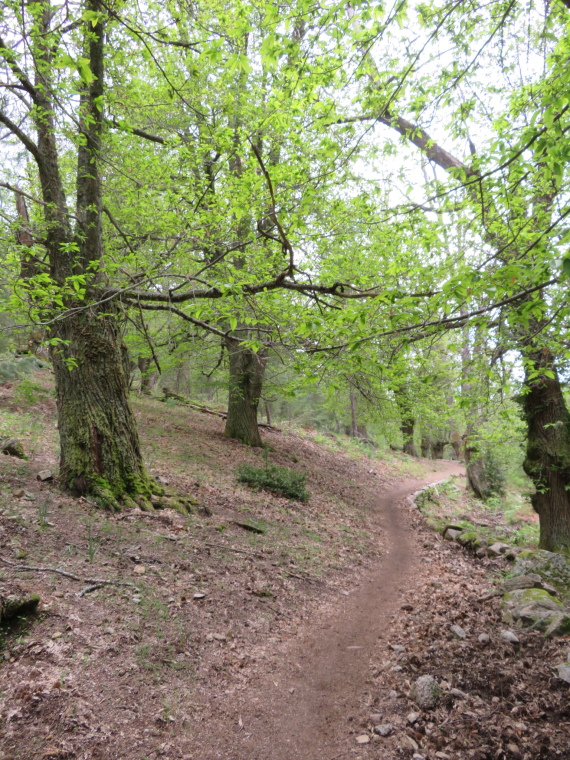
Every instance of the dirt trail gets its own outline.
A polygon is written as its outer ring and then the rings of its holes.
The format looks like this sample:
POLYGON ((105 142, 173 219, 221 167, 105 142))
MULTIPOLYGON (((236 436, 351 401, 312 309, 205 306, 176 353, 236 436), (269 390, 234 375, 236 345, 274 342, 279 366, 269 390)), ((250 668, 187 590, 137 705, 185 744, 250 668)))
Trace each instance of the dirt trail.
POLYGON ((423 480, 409 480, 379 497, 376 507, 379 522, 385 532, 386 556, 379 568, 367 576, 348 598, 340 597, 336 605, 337 612, 302 631, 283 659, 283 664, 261 682, 251 685, 240 700, 228 706, 228 712, 235 712, 238 731, 234 734, 226 724, 225 735, 230 742, 223 749, 219 744, 211 757, 222 757, 227 760, 331 760, 351 755, 356 745, 349 743, 350 718, 358 716, 363 692, 370 674, 369 668, 375 642, 380 638, 389 639, 390 619, 399 609, 401 592, 411 587, 415 565, 414 538, 407 523, 406 512, 399 507, 403 498, 424 486, 465 470, 460 464, 447 462, 442 468, 423 480), (240 717, 244 728, 238 727, 240 717))

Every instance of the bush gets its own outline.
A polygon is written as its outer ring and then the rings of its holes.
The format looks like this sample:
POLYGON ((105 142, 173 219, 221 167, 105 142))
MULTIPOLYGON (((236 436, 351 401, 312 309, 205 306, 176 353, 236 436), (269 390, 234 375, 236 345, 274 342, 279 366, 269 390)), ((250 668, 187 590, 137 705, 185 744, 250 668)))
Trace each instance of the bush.
POLYGON ((262 489, 303 502, 307 501, 310 494, 305 488, 306 474, 275 465, 268 465, 263 468, 247 464, 243 464, 238 467, 238 481, 257 489, 262 489))

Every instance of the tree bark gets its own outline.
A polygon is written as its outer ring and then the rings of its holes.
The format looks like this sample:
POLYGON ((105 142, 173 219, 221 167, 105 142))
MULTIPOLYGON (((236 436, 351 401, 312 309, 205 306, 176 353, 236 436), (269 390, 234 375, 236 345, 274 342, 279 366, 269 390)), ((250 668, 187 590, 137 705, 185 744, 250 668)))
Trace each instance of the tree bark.
POLYGON ((428 459, 432 458, 431 451, 432 442, 430 436, 422 436, 421 441, 421 453, 422 457, 428 459))
POLYGON ((447 441, 435 440, 432 443, 432 459, 443 459, 444 450, 445 444, 446 446, 447 441))
POLYGON ((117 508, 117 501, 124 495, 142 498, 148 497, 153 489, 145 473, 135 421, 129 406, 127 392, 129 380, 123 357, 126 350, 116 323, 112 318, 99 319, 91 312, 84 312, 63 321, 57 335, 68 342, 65 348, 52 351, 53 366, 56 377, 56 394, 61 447, 60 484, 76 494, 93 493, 106 507, 117 508), (71 358, 76 366, 69 366, 66 360, 71 358))
POLYGON ((415 418, 411 409, 411 403, 409 398, 407 389, 402 386, 394 389, 395 398, 400 414, 401 419, 400 428, 402 434, 403 444, 403 450, 406 454, 416 457, 418 456, 414 441, 415 418))
POLYGON ((556 370, 553 356, 546 348, 529 354, 526 366, 524 392, 519 398, 527 428, 527 449, 523 466, 526 473, 533 481, 536 490, 530 500, 540 519, 540 548, 552 551, 570 550, 570 417, 556 370), (545 371, 553 375, 548 378, 545 371), (538 369, 539 376, 534 375, 538 369))
POLYGON ((350 391, 349 395, 350 401, 350 409, 351 417, 350 436, 354 438, 359 437, 358 430, 357 414, 356 401, 356 395, 352 383, 350 383, 350 391))
POLYGON ((236 439, 249 446, 259 447, 263 445, 259 431, 257 419, 258 407, 262 389, 266 360, 265 353, 261 352, 256 353, 243 346, 235 339, 229 338, 226 343, 229 359, 229 387, 228 410, 225 429, 225 437, 236 439))

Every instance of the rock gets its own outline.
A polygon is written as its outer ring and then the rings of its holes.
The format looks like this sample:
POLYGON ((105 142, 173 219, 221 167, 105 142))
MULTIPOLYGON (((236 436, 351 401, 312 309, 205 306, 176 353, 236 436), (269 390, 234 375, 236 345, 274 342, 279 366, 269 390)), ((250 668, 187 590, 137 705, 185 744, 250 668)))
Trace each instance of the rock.
POLYGON ((406 718, 407 722, 411 725, 415 723, 420 717, 420 713, 411 711, 406 718))
POLYGON ((391 690, 388 695, 390 699, 394 699, 398 698, 398 692, 394 690, 391 690))
POLYGON ((146 573, 146 567, 142 565, 136 565, 134 569, 134 572, 141 575, 146 573))
POLYGON ((467 636, 466 632, 460 626, 456 625, 452 625, 450 628, 451 632, 457 637, 461 639, 465 639, 467 636))
POLYGON ((468 698, 468 694, 461 690, 457 688, 453 688, 450 690, 450 694, 455 697, 461 699, 466 699, 468 698))
POLYGON ((566 586, 570 586, 570 564, 562 554, 555 553, 544 550, 524 550, 518 554, 510 574, 512 577, 533 574, 537 574, 544 580, 555 585, 566 586))
POLYGON ((378 713, 373 713, 375 714, 371 714, 369 719, 371 723, 375 724, 373 725, 379 724, 382 719, 382 715, 378 713))
POLYGON ((374 727, 374 731, 377 735, 385 737, 389 736, 393 730, 393 725, 390 723, 383 724, 379 724, 374 727))
POLYGON ((485 644, 489 642, 490 638, 489 634, 483 633, 481 633, 478 637, 478 641, 481 643, 485 644))
POLYGON ((434 677, 430 675, 423 675, 416 680, 412 687, 411 694, 412 698, 420 708, 425 710, 432 709, 437 705, 441 691, 440 686, 434 677))
POLYGON ((0 441, 0 450, 3 454, 16 457, 22 459, 26 459, 25 451, 22 444, 19 439, 13 438, 2 438, 0 441))
POLYGON ((531 573, 529 574, 519 575, 506 579, 503 584, 503 590, 505 593, 517 590, 532 588, 541 589, 556 597, 558 592, 553 586, 542 579, 541 576, 535 573, 531 573))
POLYGON ((45 482, 53 480, 53 473, 49 470, 43 470, 39 472, 38 472, 36 477, 38 481, 45 482))
POLYGON ((203 593, 194 593, 193 595, 193 599, 196 600, 201 600, 205 598, 207 594, 203 593))
POLYGON ((401 745, 403 749, 410 750, 413 752, 417 751, 419 748, 419 746, 415 740, 411 737, 406 734, 404 734, 401 739, 401 745))
POLYGON ((461 534, 463 529, 447 528, 444 534, 444 538, 447 540, 451 541, 455 541, 461 534))
POLYGON ((477 539, 477 534, 474 532, 463 532, 456 539, 458 543, 467 548, 474 545, 474 543, 477 539))
POLYGON ((21 596, 11 595, 3 599, 0 597, 0 622, 10 621, 17 617, 33 614, 36 610, 40 600, 40 596, 36 594, 21 596))
POLYGON ((501 542, 496 542, 490 546, 486 548, 486 553, 488 557, 497 557, 503 555, 512 548, 510 546, 501 542))
POLYGON ((18 488, 20 489, 16 489, 12 492, 12 496, 15 498, 20 498, 24 497, 26 493, 24 489, 22 488, 18 488))
POLYGON ((413 605, 407 603, 400 606, 403 611, 413 611, 414 609, 413 605))
POLYGON ((160 475, 156 477, 157 482, 158 482, 163 485, 169 485, 169 479, 161 475, 160 475))
POLYGON ((570 611, 557 599, 543 589, 531 588, 516 589, 503 595, 503 621, 509 624, 516 623, 524 628, 530 628, 544 632, 546 636, 563 635, 570 632, 570 611))
POLYGON ((520 642, 518 638, 512 631, 508 630, 500 630, 500 636, 502 640, 514 644, 519 644, 520 642))
POLYGON ((480 538, 476 538, 471 544, 471 548, 476 551, 480 550, 484 550, 488 547, 488 543, 489 542, 484 539, 480 538))
POLYGON ((394 651, 398 653, 405 653, 406 651, 406 647, 402 645, 390 645, 390 648, 394 651))
POLYGON ((368 744, 370 742, 370 738, 368 735, 364 734, 363 735, 357 736, 356 739, 357 744, 364 745, 364 744, 368 744))
POLYGON ((392 672, 401 672, 403 671, 403 667, 398 665, 394 666, 391 669, 392 672))
POLYGON ((570 684, 570 664, 567 663, 557 666, 558 676, 560 679, 570 684))

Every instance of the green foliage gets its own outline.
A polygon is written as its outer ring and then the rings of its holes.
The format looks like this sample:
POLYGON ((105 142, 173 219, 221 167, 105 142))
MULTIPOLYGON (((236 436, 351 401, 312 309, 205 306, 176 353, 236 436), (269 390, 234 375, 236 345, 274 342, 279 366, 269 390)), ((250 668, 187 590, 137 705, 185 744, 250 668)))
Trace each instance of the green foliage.
POLYGON ((253 488, 267 490, 294 500, 305 502, 309 499, 310 493, 305 489, 306 474, 287 468, 269 464, 262 468, 243 463, 237 469, 239 482, 245 483, 253 488))

